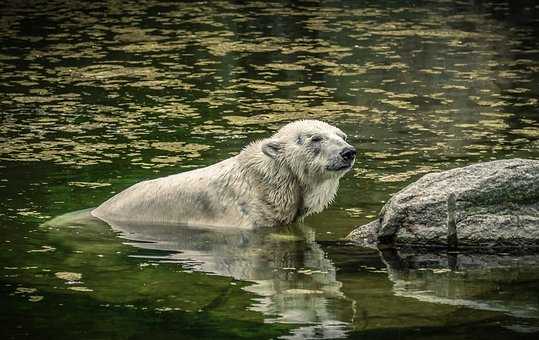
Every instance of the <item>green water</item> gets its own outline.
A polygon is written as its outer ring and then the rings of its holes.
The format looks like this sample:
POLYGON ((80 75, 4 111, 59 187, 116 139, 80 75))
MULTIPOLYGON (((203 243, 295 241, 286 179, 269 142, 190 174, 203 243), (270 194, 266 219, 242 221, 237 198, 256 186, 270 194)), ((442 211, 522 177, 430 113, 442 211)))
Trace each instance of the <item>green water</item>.
POLYGON ((425 173, 499 158, 539 158, 539 6, 535 2, 443 1, 169 2, 113 1, 6 1, 0 5, 0 338, 4 339, 34 338, 45 339, 247 338, 478 339, 536 338, 539 332, 539 256, 506 254, 420 254, 383 252, 358 248, 340 241, 354 226, 371 221, 391 195, 425 173), (301 118, 320 118, 343 129, 360 154, 353 170, 343 179, 336 202, 323 213, 307 218, 304 224, 254 232, 231 230, 226 233, 186 228, 127 226, 121 231, 88 219, 85 211, 136 182, 208 165, 237 153, 247 142, 268 136, 285 122, 301 118), (68 213, 72 222, 65 224, 49 219, 68 213))

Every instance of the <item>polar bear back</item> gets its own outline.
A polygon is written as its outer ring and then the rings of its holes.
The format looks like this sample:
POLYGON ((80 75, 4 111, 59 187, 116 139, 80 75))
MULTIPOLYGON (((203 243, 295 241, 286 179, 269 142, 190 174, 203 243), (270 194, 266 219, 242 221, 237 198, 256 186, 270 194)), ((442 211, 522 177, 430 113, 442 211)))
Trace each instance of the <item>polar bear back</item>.
POLYGON ((236 199, 227 196, 236 195, 228 190, 219 190, 229 178, 223 178, 222 174, 233 173, 235 159, 231 158, 211 166, 151 180, 140 182, 126 189, 102 204, 92 211, 92 215, 112 224, 130 221, 153 224, 176 224, 197 225, 228 226, 232 225, 240 227, 248 225, 249 221, 241 212, 236 199))

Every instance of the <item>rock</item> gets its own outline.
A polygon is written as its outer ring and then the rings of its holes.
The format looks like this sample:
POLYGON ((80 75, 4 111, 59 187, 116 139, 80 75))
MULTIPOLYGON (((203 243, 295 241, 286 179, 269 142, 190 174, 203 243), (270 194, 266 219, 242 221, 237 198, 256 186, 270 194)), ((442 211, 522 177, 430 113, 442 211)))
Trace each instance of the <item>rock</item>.
POLYGON ((509 247, 539 248, 539 160, 523 159, 512 159, 481 163, 441 172, 428 174, 408 186, 393 196, 382 209, 377 220, 357 228, 348 235, 347 239, 368 246, 378 245, 447 246, 448 226, 455 225, 459 247, 479 247, 486 248, 509 247), (447 202, 452 193, 456 202, 447 202))

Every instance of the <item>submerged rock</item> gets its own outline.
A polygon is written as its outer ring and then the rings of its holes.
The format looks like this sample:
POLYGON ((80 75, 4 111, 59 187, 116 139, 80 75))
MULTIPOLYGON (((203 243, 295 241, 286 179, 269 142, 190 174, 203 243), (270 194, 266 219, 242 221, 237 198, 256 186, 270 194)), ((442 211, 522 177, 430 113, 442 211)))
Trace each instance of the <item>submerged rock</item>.
POLYGON ((397 193, 382 209, 377 220, 357 228, 348 235, 347 239, 369 246, 385 244, 402 244, 416 246, 448 246, 448 232, 455 226, 459 246, 466 246, 490 248, 501 247, 514 247, 539 248, 539 160, 519 159, 510 159, 477 164, 441 172, 428 174, 397 193))

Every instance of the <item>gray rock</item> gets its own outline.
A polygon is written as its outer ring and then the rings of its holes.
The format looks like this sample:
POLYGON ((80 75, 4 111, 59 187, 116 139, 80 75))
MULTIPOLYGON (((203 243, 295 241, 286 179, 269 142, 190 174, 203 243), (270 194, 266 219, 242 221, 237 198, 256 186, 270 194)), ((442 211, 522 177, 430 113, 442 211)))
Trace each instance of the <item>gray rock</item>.
POLYGON ((539 160, 521 159, 509 159, 477 164, 441 172, 428 174, 397 193, 382 209, 377 220, 359 227, 347 236, 347 239, 368 246, 384 244, 403 244, 417 246, 447 246, 448 225, 455 223, 459 247, 525 247, 539 248, 539 160), (448 201, 451 193, 455 196, 454 211, 448 201))

